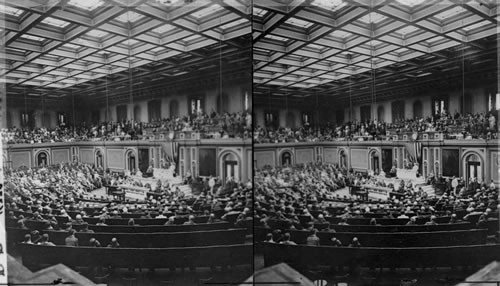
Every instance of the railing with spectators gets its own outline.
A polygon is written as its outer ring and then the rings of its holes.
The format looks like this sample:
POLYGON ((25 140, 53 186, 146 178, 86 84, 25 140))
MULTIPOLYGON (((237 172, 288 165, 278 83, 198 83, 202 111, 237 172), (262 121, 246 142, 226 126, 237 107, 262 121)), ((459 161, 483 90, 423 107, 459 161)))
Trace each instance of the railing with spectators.
MULTIPOLYGON (((78 232, 74 235, 79 239, 79 246, 89 246, 89 240, 93 238, 97 239, 104 246, 112 240, 112 238, 116 238, 122 247, 137 248, 157 248, 180 247, 188 247, 243 244, 245 240, 246 229, 227 229, 225 230, 214 230, 158 233, 140 233, 98 232, 94 233, 82 232, 78 232)), ((7 230, 7 239, 8 243, 18 243, 23 241, 25 234, 29 234, 30 230, 9 227, 7 230)), ((65 245, 65 239, 68 235, 67 231, 43 230, 39 233, 49 235, 50 241, 57 245, 65 245)))
MULTIPOLYGON (((346 245, 352 241, 355 236, 363 247, 426 247, 447 246, 474 245, 485 244, 487 237, 487 230, 481 229, 467 229, 465 230, 453 230, 422 232, 343 232, 321 231, 316 234, 320 240, 320 244, 324 246, 335 246, 330 240, 334 237, 346 245)), ((306 230, 285 230, 284 232, 290 233, 291 240, 298 244, 305 244, 310 232, 306 230)), ((255 241, 264 241, 267 234, 272 231, 266 228, 256 227, 254 232, 255 234, 255 241)))

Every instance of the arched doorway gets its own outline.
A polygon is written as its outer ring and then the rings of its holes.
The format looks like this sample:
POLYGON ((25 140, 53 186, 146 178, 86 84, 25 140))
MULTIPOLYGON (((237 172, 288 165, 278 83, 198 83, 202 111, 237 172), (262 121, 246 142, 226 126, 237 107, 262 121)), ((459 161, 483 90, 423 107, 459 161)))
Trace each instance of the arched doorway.
POLYGON ((223 168, 222 172, 224 183, 225 183, 229 180, 237 181, 237 183, 240 179, 240 174, 239 161, 237 157, 234 153, 230 152, 228 153, 222 157, 222 164, 223 168))
POLYGON ((418 100, 413 103, 413 117, 416 118, 422 118, 423 116, 423 111, 422 104, 420 100, 418 100))
POLYGON ((341 150, 339 154, 339 166, 342 168, 348 168, 348 164, 347 155, 345 151, 346 150, 341 150))
POLYGON ((473 178, 479 179, 483 180, 483 174, 481 158, 476 154, 471 154, 466 157, 465 163, 466 167, 466 177, 467 183, 470 183, 470 179, 473 178))
POLYGON ((101 168, 105 167, 104 166, 104 162, 103 155, 101 151, 102 150, 97 150, 95 153, 95 161, 96 167, 101 168))
POLYGON ((131 150, 128 150, 125 156, 126 170, 133 171, 135 171, 136 167, 137 160, 135 152, 131 150))
POLYGON ((291 165, 292 163, 292 156, 290 152, 288 151, 283 151, 281 155, 281 164, 282 166, 291 165))
POLYGON ((380 164, 381 160, 380 159, 380 155, 379 151, 375 150, 373 150, 370 152, 369 159, 369 169, 378 174, 380 171, 380 164))
POLYGON ((169 113, 171 118, 180 116, 179 115, 179 108, 177 100, 174 100, 170 101, 169 109, 169 113))
POLYGON ((36 161, 37 166, 48 166, 48 153, 44 151, 42 151, 37 154, 36 161))

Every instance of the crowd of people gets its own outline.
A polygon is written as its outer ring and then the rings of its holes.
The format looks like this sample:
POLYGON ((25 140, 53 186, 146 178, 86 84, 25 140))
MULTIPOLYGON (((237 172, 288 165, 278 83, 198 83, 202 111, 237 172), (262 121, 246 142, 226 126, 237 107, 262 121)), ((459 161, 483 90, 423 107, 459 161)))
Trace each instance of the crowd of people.
POLYGON ((97 124, 88 124, 85 122, 75 126, 70 126, 62 124, 52 129, 44 127, 36 128, 22 128, 14 127, 1 130, 3 142, 15 144, 25 143, 29 144, 42 143, 64 142, 95 141, 139 140, 145 138, 149 139, 149 136, 162 133, 167 135, 171 132, 200 132, 204 138, 250 138, 251 126, 252 120, 250 112, 225 113, 221 114, 214 112, 208 114, 203 112, 186 116, 154 120, 151 122, 124 121, 120 122, 104 122, 97 124))
MULTIPOLYGON (((365 215, 380 214, 385 218, 402 219, 407 219, 409 225, 416 224, 416 218, 425 218, 427 225, 437 224, 436 217, 450 216, 450 223, 455 223, 460 219, 467 220, 470 216, 479 215, 477 223, 481 227, 497 211, 498 201, 498 190, 493 182, 489 184, 477 180, 466 187, 464 183, 457 178, 450 180, 438 178, 447 184, 443 196, 430 198, 420 187, 413 186, 411 182, 387 183, 383 179, 341 168, 336 165, 321 163, 309 163, 311 164, 274 168, 267 168, 257 171, 255 175, 255 218, 256 226, 267 228, 269 232, 266 241, 285 244, 300 243, 306 243, 310 245, 319 245, 314 224, 330 224, 328 218, 336 218, 340 219, 339 225, 348 225, 348 218, 365 218, 365 215), (367 201, 360 201, 355 198, 342 198, 335 195, 335 191, 346 186, 362 186, 373 185, 386 187, 392 189, 395 195, 388 196, 387 200, 367 201), (306 230, 311 232, 307 242, 294 242, 289 230, 306 230), (304 224, 304 217, 310 218, 310 223, 304 224)), ((332 242, 338 246, 343 245, 360 246, 362 242, 356 241, 349 242, 332 242)), ((330 225, 321 231, 335 232, 335 225, 330 225)), ((369 224, 376 224, 374 217, 369 224)))
MULTIPOLYGON (((6 181, 5 189, 7 217, 10 221, 16 221, 16 227, 27 229, 27 221, 38 221, 43 222, 43 229, 30 229, 30 233, 25 242, 50 245, 49 237, 39 234, 45 230, 67 231, 71 238, 75 231, 86 232, 93 232, 88 227, 87 218, 97 218, 99 222, 95 225, 105 226, 107 219, 124 217, 128 214, 141 214, 141 218, 157 219, 166 219, 165 225, 177 224, 177 218, 185 218, 184 224, 213 223, 224 221, 230 221, 237 226, 246 227, 252 224, 252 187, 251 183, 236 182, 213 194, 208 187, 198 195, 187 195, 175 186, 170 186, 167 182, 156 187, 155 195, 148 196, 143 200, 137 200, 116 202, 110 198, 99 198, 92 195, 93 191, 105 185, 119 185, 124 183, 142 185, 140 181, 86 164, 72 163, 45 167, 10 170, 5 173, 6 181), (196 217, 204 217, 206 221, 195 220, 196 217)), ((138 225, 131 217, 127 224, 134 226, 138 225)), ((102 245, 99 241, 91 241, 90 244, 102 245)), ((69 246, 75 246, 74 239, 70 240, 69 246)), ((114 245, 112 240, 109 245, 114 245)))
POLYGON ((443 112, 442 114, 438 114, 424 118, 401 119, 391 123, 386 123, 376 119, 365 122, 361 122, 355 121, 337 125, 329 123, 319 125, 315 128, 309 125, 297 128, 282 127, 274 128, 271 126, 262 127, 257 125, 254 129, 254 142, 259 143, 305 142, 331 141, 338 140, 354 140, 360 138, 364 140, 379 140, 390 139, 390 135, 432 132, 441 132, 454 138, 479 139, 494 139, 498 138, 498 130, 497 119, 494 113, 474 113, 461 114, 457 112, 453 115, 443 112))

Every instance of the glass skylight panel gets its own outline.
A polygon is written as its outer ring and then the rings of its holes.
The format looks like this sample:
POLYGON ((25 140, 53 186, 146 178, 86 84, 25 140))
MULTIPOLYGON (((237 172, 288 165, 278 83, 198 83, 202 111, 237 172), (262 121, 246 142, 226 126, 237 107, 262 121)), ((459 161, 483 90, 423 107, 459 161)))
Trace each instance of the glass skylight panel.
POLYGON ((262 9, 255 7, 253 9, 253 14, 259 17, 263 17, 267 12, 267 10, 262 9))
POLYGON ((128 12, 121 15, 115 18, 117 20, 124 23, 129 22, 133 23, 134 22, 142 18, 144 18, 144 16, 138 13, 132 11, 128 11, 128 12))
POLYGON ((187 37, 182 40, 185 41, 186 41, 186 42, 195 40, 200 38, 202 36, 198 35, 194 35, 187 37))
POLYGON ((180 0, 155 0, 155 2, 166 6, 172 6, 176 4, 178 2, 180 2, 180 0))
POLYGON ((228 23, 221 26, 219 27, 222 29, 227 29, 238 25, 244 23, 248 21, 247 19, 243 18, 235 21, 233 21, 228 23))
POLYGON ((371 23, 375 23, 376 24, 388 18, 384 15, 379 14, 374 12, 372 12, 358 19, 361 21, 367 24, 371 23))
POLYGON ((421 77, 433 74, 430 72, 426 72, 424 73, 420 73, 417 75, 415 76, 417 77, 421 77))
POLYGON ((90 31, 85 35, 87 35, 93 37, 100 38, 105 36, 109 33, 101 30, 92 30, 90 31))
POLYGON ((399 1, 399 3, 407 6, 412 7, 419 5, 426 1, 427 0, 397 0, 398 3, 399 1))
POLYGON ((408 51, 408 49, 406 48, 401 48, 396 50, 393 52, 400 54, 398 53, 403 53, 408 51))
POLYGON ((440 40, 445 39, 441 36, 438 36, 427 40, 426 42, 430 44, 434 43, 440 40))
POLYGON ((277 36, 269 34, 264 37, 270 39, 284 42, 288 41, 288 39, 280 36, 277 36))
POLYGON ((69 25, 71 23, 69 22, 57 19, 50 17, 44 18, 41 22, 46 24, 58 27, 63 28, 69 25))
POLYGON ((77 48, 78 50, 81 46, 70 43, 67 43, 62 46, 63 47, 76 50, 77 48))
POLYGON ((83 9, 90 11, 94 10, 99 7, 103 5, 103 0, 71 0, 67 3, 70 5, 83 9))
POLYGON ((43 41, 46 39, 41 37, 36 36, 28 35, 29 34, 25 34, 21 35, 22 38, 38 41, 43 41))
POLYGON ((462 13, 466 11, 468 11, 459 6, 457 6, 450 9, 448 9, 438 14, 434 15, 435 18, 441 21, 445 20, 452 17, 462 13))
POLYGON ((192 16, 198 19, 202 18, 209 15, 217 12, 223 10, 223 7, 219 5, 215 4, 212 5, 206 8, 200 10, 190 14, 192 16))
POLYGON ((139 41, 134 39, 127 39, 129 40, 125 40, 123 43, 130 46, 133 45, 137 44, 139 41))
POLYGON ((339 38, 344 38, 348 37, 352 35, 352 33, 346 31, 338 30, 333 31, 335 32, 330 33, 330 37, 331 36, 339 38))
POLYGON ((396 31, 396 33, 403 35, 406 35, 414 32, 420 29, 414 26, 410 25, 408 26, 407 26, 396 31))
POLYGON ((486 21, 482 21, 472 25, 463 27, 463 30, 468 31, 469 31, 485 26, 489 24, 489 21, 484 20, 486 21))
POLYGON ((368 42, 367 41, 367 46, 368 44, 371 48, 372 46, 375 47, 379 45, 383 43, 382 42, 377 40, 372 40, 368 42))
POLYGON ((319 50, 323 49, 323 46, 315 44, 310 44, 306 46, 309 48, 310 48, 314 49, 319 50))
POLYGON ((87 40, 80 38, 78 38, 73 41, 75 42, 82 45, 87 46, 91 45, 90 44, 87 40))
POLYGON ((17 17, 23 13, 23 10, 8 6, 6 6, 2 4, 0 4, 0 13, 2 13, 12 15, 17 17))
POLYGON ((175 28, 174 26, 169 24, 165 24, 165 25, 160 26, 152 30, 153 32, 161 34, 165 32, 169 31, 175 28))
POLYGON ((314 24, 311 22, 306 21, 296 18, 289 18, 285 23, 299 27, 304 28, 308 28, 312 26, 314 24))
POLYGON ((164 47, 157 47, 150 50, 151 51, 156 53, 167 49, 164 47))
POLYGON ((315 0, 310 4, 329 10, 334 11, 338 10, 347 5, 346 3, 341 0, 315 0))

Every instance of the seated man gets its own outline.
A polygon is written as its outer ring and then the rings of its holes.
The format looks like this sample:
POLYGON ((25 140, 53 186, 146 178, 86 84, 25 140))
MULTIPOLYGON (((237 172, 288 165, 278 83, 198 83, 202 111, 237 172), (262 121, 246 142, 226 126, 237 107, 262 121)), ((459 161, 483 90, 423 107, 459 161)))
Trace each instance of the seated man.
POLYGON ((342 218, 340 222, 339 221, 338 225, 349 225, 347 222, 347 218, 345 217, 343 218, 342 218))
POLYGON ((342 242, 335 237, 333 237, 332 236, 331 241, 334 247, 338 247, 342 246, 342 242))
POLYGON ((451 216, 449 223, 450 224, 458 223, 459 221, 456 214, 454 212, 451 216))
POLYGON ((33 244, 32 239, 31 241, 31 236, 30 234, 26 234, 23 241, 20 243, 27 244, 33 244))
POLYGON ((82 229, 81 228, 80 232, 87 233, 94 233, 94 231, 88 228, 88 223, 84 223, 86 224, 83 224, 82 229))
POLYGON ((55 244, 49 241, 49 235, 47 234, 43 234, 43 235, 40 240, 39 245, 48 246, 55 246, 55 244))
POLYGON ((349 247, 361 247, 361 245, 357 237, 354 237, 352 241, 349 245, 349 247))
POLYGON ((207 221, 207 224, 215 223, 219 220, 217 220, 214 213, 210 213, 209 217, 207 221))
POLYGON ((69 236, 65 238, 65 245, 68 246, 78 247, 79 246, 78 241, 78 237, 77 239, 75 235, 76 231, 73 229, 69 231, 69 236))
POLYGON ((410 218, 410 220, 405 224, 408 225, 416 225, 416 217, 414 216, 410 218))
POLYGON ((100 220, 95 224, 98 226, 107 226, 106 222, 105 224, 105 219, 106 218, 102 217, 98 219, 100 220))
POLYGON ((194 217, 193 215, 189 215, 188 220, 189 221, 184 222, 184 225, 192 225, 196 224, 194 221, 194 217))
POLYGON ((395 166, 392 166, 391 171, 390 169, 389 176, 392 177, 396 177, 397 175, 397 170, 395 166))
POLYGON ((127 225, 130 226, 138 226, 138 224, 136 224, 134 219, 132 218, 131 217, 128 221, 127 225))
POLYGON ((76 215, 75 220, 73 220, 73 223, 76 224, 81 224, 85 223, 85 222, 80 214, 76 215))
POLYGON ((430 219, 430 221, 426 222, 425 225, 437 225, 436 218, 436 216, 431 216, 430 219))
POLYGON ((311 246, 320 246, 320 240, 318 236, 317 235, 318 230, 317 229, 313 229, 310 233, 311 234, 307 237, 306 244, 306 245, 311 246))
POLYGON ((93 238, 90 238, 89 242, 89 246, 92 247, 101 247, 101 243, 96 239, 92 237, 93 238))
POLYGON ((275 243, 274 239, 273 238, 273 234, 271 233, 267 233, 266 238, 264 241, 265 242, 271 243, 275 243))
POLYGON ((280 244, 291 245, 297 245, 296 243, 290 240, 291 238, 290 233, 285 233, 281 242, 280 243, 280 244))
POLYGON ((172 216, 168 218, 167 223, 166 221, 164 225, 174 225, 175 223, 175 216, 172 216))
POLYGON ((107 247, 110 248, 119 248, 120 246, 119 242, 118 242, 117 238, 113 237, 110 243, 107 247))

